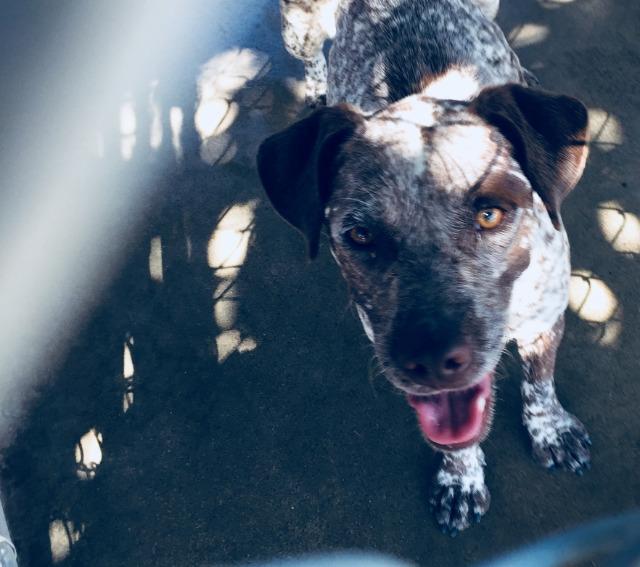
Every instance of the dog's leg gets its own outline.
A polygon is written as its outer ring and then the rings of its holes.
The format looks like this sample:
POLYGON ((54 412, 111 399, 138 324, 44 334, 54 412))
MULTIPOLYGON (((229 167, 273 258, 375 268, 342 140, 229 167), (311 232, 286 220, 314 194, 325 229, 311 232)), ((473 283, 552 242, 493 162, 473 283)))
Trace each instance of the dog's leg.
POLYGON ((531 438, 534 458, 547 468, 560 467, 581 474, 590 467, 589 435, 581 422, 562 407, 556 396, 553 376, 557 349, 564 331, 564 316, 561 317, 551 330, 538 336, 531 344, 517 346, 524 365, 524 380, 522 385, 523 405, 523 421, 531 438))
POLYGON ((327 66, 325 57, 321 50, 311 58, 304 60, 305 68, 305 102, 309 107, 313 108, 326 105, 327 75, 327 66))
POLYGON ((285 46, 288 52, 295 57, 303 61, 305 68, 305 101, 310 106, 324 105, 326 101, 327 75, 327 66, 323 51, 323 46, 326 39, 332 35, 333 15, 331 11, 335 3, 325 1, 309 0, 280 0, 280 5, 282 21, 282 34, 285 46))
POLYGON ((431 504, 436 520, 444 533, 454 535, 468 527, 473 522, 477 522, 488 510, 490 503, 490 494, 485 484, 483 468, 485 464, 484 454, 479 445, 473 445, 467 448, 443 454, 443 459, 435 480, 435 489, 431 498, 431 504))

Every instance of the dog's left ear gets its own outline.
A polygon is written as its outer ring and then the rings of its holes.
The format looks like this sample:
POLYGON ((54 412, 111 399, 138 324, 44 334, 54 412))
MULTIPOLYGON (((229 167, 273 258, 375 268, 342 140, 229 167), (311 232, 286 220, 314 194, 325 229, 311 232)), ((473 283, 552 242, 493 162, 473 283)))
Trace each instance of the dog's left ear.
POLYGON ((344 105, 320 109, 284 130, 266 139, 259 148, 257 162, 260 178, 268 196, 277 212, 305 236, 308 243, 309 256, 313 258, 317 255, 320 233, 324 217, 324 209, 330 197, 332 178, 335 172, 339 148, 351 135, 359 123, 363 121, 362 116, 344 105))
POLYGON ((579 180, 582 174, 588 153, 588 113, 584 105, 576 99, 514 84, 484 89, 470 105, 470 110, 498 129, 513 146, 514 155, 535 191, 539 194, 548 211, 554 227, 559 230, 561 226, 560 205, 579 180))

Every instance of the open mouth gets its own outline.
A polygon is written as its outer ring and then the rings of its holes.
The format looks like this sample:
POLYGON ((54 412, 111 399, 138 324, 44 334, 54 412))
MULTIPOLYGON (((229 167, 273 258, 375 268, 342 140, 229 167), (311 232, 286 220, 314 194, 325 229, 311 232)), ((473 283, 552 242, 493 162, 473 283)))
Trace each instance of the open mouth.
POLYGON ((486 373, 481 380, 469 388, 450 391, 446 391, 424 396, 411 395, 407 396, 408 402, 416 412, 420 428, 426 439, 436 445, 452 449, 459 449, 480 441, 486 430, 490 419, 493 373, 486 373))

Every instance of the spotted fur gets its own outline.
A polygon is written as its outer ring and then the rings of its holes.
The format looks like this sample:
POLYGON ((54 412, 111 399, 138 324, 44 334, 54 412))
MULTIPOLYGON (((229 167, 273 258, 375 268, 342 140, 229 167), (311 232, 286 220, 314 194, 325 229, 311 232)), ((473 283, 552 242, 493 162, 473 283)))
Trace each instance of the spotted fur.
POLYGON ((327 64, 322 50, 326 39, 335 36, 335 16, 338 0, 280 0, 280 6, 282 29, 282 34, 285 46, 291 55, 303 61, 305 68, 305 85, 306 101, 309 106, 316 106, 324 104, 326 100, 327 80, 327 64))
MULTIPOLYGON (((327 226, 332 253, 350 287, 358 316, 389 381, 410 396, 470 387, 494 370, 508 340, 516 340, 525 369, 523 421, 531 437, 534 457, 545 466, 557 465, 580 473, 589 464, 588 435, 580 422, 562 408, 555 393, 553 371, 568 298, 569 248, 560 215, 560 203, 579 180, 586 157, 586 110, 578 101, 525 87, 533 82, 493 20, 498 0, 340 0, 335 7, 329 0, 281 0, 284 42, 291 53, 304 61, 309 102, 330 104, 263 142, 257 159, 260 176, 274 207, 308 239, 310 255, 316 255, 321 227, 327 226), (427 344, 434 349, 463 344, 471 354, 465 371, 416 377, 402 364, 400 354, 427 344), (505 213, 499 230, 481 231, 474 220, 483 203, 491 203, 505 213), (316 21, 329 8, 337 7, 336 32, 326 74, 322 46, 332 30, 316 21), (373 235, 374 246, 355 246, 348 236, 353 229, 364 227, 373 235)), ((490 499, 484 480, 484 456, 478 444, 490 431, 491 409, 481 437, 467 447, 444 451, 432 501, 435 517, 445 533, 463 530, 487 511, 490 499)))
MULTIPOLYGON (((295 57, 304 62, 305 70, 306 103, 312 107, 324 104, 326 100, 327 84, 327 66, 323 51, 325 40, 334 38, 336 34, 336 20, 344 10, 352 10, 352 16, 359 10, 367 10, 370 14, 376 12, 376 18, 382 19, 388 15, 393 16, 394 2, 385 0, 368 1, 364 3, 348 0, 280 0, 283 40, 288 51, 295 57)), ((359 46, 358 51, 362 56, 366 47, 375 47, 380 54, 380 40, 374 40, 377 45, 373 46, 368 35, 370 28, 366 17, 364 23, 357 20, 353 20, 353 27, 338 35, 338 40, 347 39, 344 45, 359 46)), ((474 7, 482 11, 488 20, 493 20, 498 10, 500 0, 473 0, 474 7)), ((367 64, 367 70, 371 72, 374 83, 386 76, 384 62, 380 59, 367 64)), ((482 31, 475 39, 476 44, 491 46, 491 36, 482 31)), ((432 19, 435 11, 442 9, 434 0, 425 20, 432 19)), ((385 85, 380 84, 380 92, 384 92, 384 98, 389 95, 385 85)), ((405 22, 408 18, 407 13, 400 13, 398 17, 405 22)), ((459 15, 455 12, 447 16, 446 20, 451 20, 459 15)), ((471 2, 457 2, 463 8, 471 2)), ((514 57, 508 49, 506 54, 509 58, 514 57)), ((488 55, 493 56, 494 50, 490 49, 488 55)), ((450 32, 451 26, 447 28, 445 23, 445 29, 450 32)), ((348 101, 347 97, 339 100, 348 101)), ((419 33, 426 30, 415 30, 419 33)), ((340 55, 336 61, 342 60, 340 55)), ((444 5, 444 11, 449 6, 444 5)))
POLYGON ((490 502, 490 494, 485 484, 483 468, 485 464, 484 453, 477 444, 471 447, 443 455, 442 462, 435 480, 435 488, 430 502, 437 520, 444 532, 453 535, 469 527, 470 523, 479 521, 482 516, 488 510, 490 502))
POLYGON ((518 348, 522 359, 525 378, 522 384, 523 410, 523 422, 530 436, 534 458, 541 464, 548 468, 557 467, 564 468, 580 474, 590 466, 589 447, 591 443, 588 433, 582 423, 562 407, 555 392, 553 375, 557 348, 561 340, 564 327, 564 317, 561 316, 552 328, 529 343, 519 343, 518 348))

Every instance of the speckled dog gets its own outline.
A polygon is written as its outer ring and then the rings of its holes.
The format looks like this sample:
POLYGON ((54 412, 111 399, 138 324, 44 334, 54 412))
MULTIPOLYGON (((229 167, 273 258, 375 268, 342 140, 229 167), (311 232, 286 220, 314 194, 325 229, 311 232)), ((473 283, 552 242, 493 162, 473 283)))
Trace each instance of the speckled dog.
MULTIPOLYGON (((581 422, 561 407, 554 390, 554 360, 562 336, 570 272, 568 244, 559 205, 580 179, 587 155, 587 111, 578 100, 527 87, 527 75, 492 18, 498 3, 466 0, 343 0, 337 6, 336 33, 329 57, 326 96, 328 105, 263 142, 258 156, 259 176, 276 210, 307 237, 311 257, 316 255, 322 226, 327 226, 332 251, 349 285, 360 319, 388 379, 407 396, 425 440, 444 453, 432 501, 437 521, 446 532, 460 531, 487 512, 490 496, 484 481, 484 456, 479 444, 486 436, 492 419, 494 371, 507 342, 515 339, 524 366, 523 421, 530 435, 535 458, 546 467, 558 466, 580 473, 589 465, 589 437, 581 422)), ((317 103, 323 94, 322 32, 313 23, 325 4, 283 0, 284 37, 290 51, 307 62, 308 100, 317 103)))

